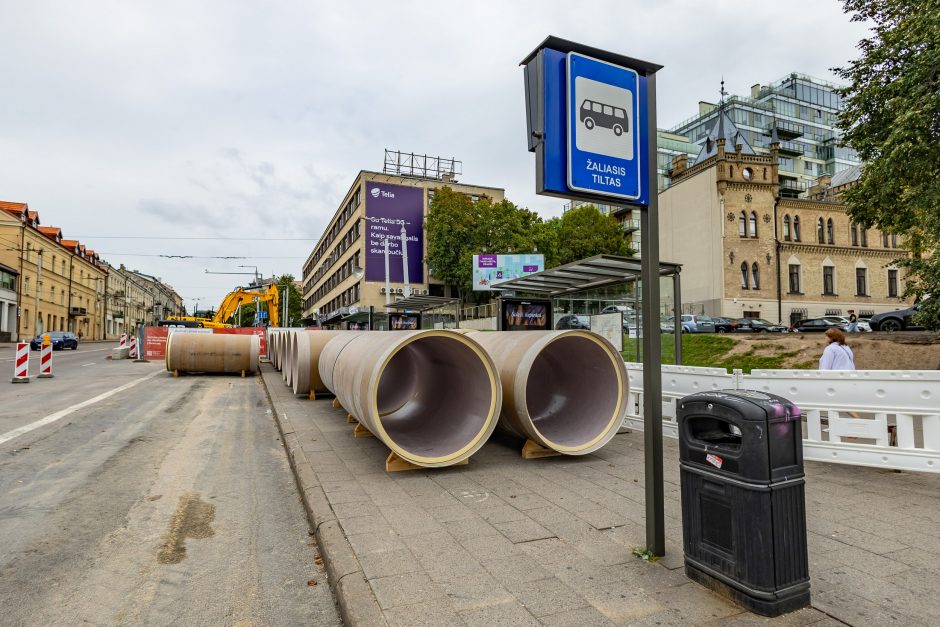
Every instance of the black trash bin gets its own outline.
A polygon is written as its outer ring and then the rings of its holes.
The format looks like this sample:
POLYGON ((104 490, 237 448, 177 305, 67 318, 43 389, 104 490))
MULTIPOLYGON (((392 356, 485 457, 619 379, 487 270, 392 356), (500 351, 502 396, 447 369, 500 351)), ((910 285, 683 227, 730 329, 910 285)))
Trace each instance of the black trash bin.
POLYGON ((724 390, 692 394, 680 399, 678 415, 684 548, 686 573, 690 578, 729 597, 750 611, 772 617, 810 605, 810 592, 806 535, 801 417, 799 407, 779 396, 753 391, 724 390))

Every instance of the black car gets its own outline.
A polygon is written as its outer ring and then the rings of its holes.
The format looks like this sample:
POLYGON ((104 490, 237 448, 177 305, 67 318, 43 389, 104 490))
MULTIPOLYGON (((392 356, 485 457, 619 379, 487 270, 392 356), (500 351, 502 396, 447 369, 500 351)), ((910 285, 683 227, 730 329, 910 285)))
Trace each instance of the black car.
POLYGON ((831 328, 836 328, 844 330, 845 325, 825 318, 813 318, 799 321, 794 328, 798 332, 824 332, 831 328))
POLYGON ((919 304, 906 309, 876 314, 870 318, 869 323, 872 331, 881 331, 888 332, 906 330, 921 330, 924 328, 913 324, 912 319, 919 309, 919 304))
POLYGON ((555 330, 580 329, 589 330, 590 328, 588 321, 574 314, 570 314, 560 317, 555 326, 555 330))
MULTIPOLYGON (((68 349, 77 350, 79 341, 76 335, 70 332, 57 331, 53 331, 48 333, 53 350, 57 350, 68 349)), ((42 334, 33 338, 30 343, 31 350, 40 350, 43 340, 42 334)))
POLYGON ((739 324, 737 320, 731 320, 719 317, 713 317, 712 320, 714 324, 715 331, 718 333, 730 333, 738 330, 739 324))
POLYGON ((782 333, 787 332, 787 327, 777 324, 772 323, 764 319, 758 318, 742 318, 737 321, 742 325, 741 331, 748 330, 755 332, 764 333, 772 332, 777 333, 782 333))

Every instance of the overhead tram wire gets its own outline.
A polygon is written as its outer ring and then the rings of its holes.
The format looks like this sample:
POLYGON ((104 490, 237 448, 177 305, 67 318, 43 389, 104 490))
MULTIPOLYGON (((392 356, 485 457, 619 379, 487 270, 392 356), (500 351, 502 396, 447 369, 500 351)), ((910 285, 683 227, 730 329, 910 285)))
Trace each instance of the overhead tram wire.
POLYGON ((311 242, 318 241, 320 238, 287 238, 231 237, 209 237, 187 236, 107 236, 85 235, 76 235, 75 239, 136 239, 159 240, 204 240, 211 241, 215 240, 222 241, 298 241, 311 242))
POLYGON ((257 256, 253 255, 243 256, 214 256, 192 255, 156 254, 124 253, 118 253, 99 251, 98 255, 106 255, 114 257, 120 256, 147 257, 174 259, 222 259, 233 260, 256 259, 304 259, 304 256, 257 256))

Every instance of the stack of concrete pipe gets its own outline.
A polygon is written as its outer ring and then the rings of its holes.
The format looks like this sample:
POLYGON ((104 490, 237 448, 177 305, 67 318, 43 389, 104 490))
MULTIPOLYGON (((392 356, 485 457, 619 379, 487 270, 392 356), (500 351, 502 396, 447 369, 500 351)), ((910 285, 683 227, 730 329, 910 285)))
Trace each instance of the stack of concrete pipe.
POLYGON ((465 460, 483 444, 493 430, 496 414, 500 430, 532 441, 549 450, 568 455, 584 455, 602 448, 616 433, 627 412, 628 379, 623 360, 614 347, 599 335, 579 330, 536 332, 469 332, 451 331, 375 332, 282 330, 269 336, 272 363, 281 370, 285 380, 298 395, 332 392, 347 411, 402 459, 421 466, 446 466, 465 460))
POLYGON ((257 373, 259 368, 260 338, 254 335, 238 335, 171 332, 167 339, 165 364, 168 371, 176 373, 182 372, 221 373, 257 373))

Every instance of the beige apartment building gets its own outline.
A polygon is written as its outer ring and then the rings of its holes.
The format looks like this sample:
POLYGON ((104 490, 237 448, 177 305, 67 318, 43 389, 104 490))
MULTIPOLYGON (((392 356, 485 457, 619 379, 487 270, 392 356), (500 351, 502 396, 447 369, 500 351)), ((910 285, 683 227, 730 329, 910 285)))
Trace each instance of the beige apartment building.
POLYGON ((851 223, 837 193, 858 178, 858 166, 844 170, 831 177, 822 177, 806 198, 781 198, 778 165, 780 141, 772 134, 770 155, 757 155, 727 116, 722 112, 694 163, 682 154, 673 160, 672 185, 659 195, 661 257, 682 264, 683 311, 733 318, 759 317, 789 325, 801 319, 829 315, 846 315, 850 309, 863 316, 909 306, 901 297, 904 290, 904 272, 891 263, 902 254, 897 236, 863 229, 851 223))
POLYGON ((182 298, 159 278, 134 270, 128 270, 123 264, 118 267, 109 266, 106 291, 107 310, 105 316, 105 331, 107 339, 117 339, 124 333, 135 336, 141 327, 154 324, 168 316, 185 315, 183 308, 182 298))
POLYGON ((486 197, 498 202, 504 199, 504 189, 459 183, 446 173, 438 179, 360 171, 305 263, 303 269, 304 319, 318 319, 325 324, 336 324, 354 308, 383 310, 388 295, 391 300, 405 291, 406 268, 408 284, 414 294, 450 296, 450 289, 429 273, 425 263, 426 247, 424 225, 429 203, 436 189, 447 186, 474 199, 486 197), (402 248, 401 226, 405 228, 406 247, 402 248), (385 254, 386 241, 389 253, 385 254))
POLYGON ((65 239, 60 228, 41 226, 38 212, 30 211, 26 203, 0 201, 0 308, 0 341, 26 340, 45 331, 71 331, 88 340, 103 339, 103 323, 105 283, 108 269, 96 253, 74 240, 65 239))

